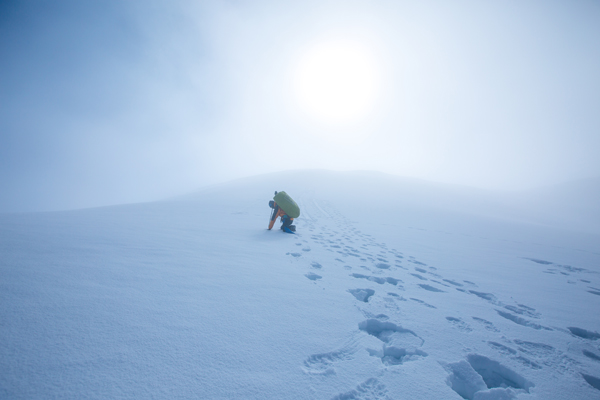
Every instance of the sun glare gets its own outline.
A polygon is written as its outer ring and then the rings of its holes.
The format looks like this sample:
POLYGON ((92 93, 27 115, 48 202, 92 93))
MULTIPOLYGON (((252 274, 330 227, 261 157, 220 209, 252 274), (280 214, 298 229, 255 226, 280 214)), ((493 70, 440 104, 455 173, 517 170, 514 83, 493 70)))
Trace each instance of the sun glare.
POLYGON ((379 86, 377 69, 374 60, 368 49, 359 44, 337 41, 322 43, 317 45, 304 54, 296 70, 294 78, 294 88, 297 99, 303 110, 311 115, 327 123, 342 124, 356 121, 364 117, 372 110, 379 86))

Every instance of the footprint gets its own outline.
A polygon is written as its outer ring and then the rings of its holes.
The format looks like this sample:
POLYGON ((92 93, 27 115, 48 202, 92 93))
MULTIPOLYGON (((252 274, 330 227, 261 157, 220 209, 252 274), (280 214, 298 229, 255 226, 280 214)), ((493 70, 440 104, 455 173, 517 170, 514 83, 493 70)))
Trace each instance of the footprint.
POLYGON ((595 388, 595 389, 600 390, 600 378, 599 378, 589 375, 581 373, 582 376, 588 384, 595 388))
POLYGON ((500 332, 491 322, 481 318, 476 317, 472 317, 474 320, 484 325, 485 329, 486 329, 489 331, 496 332, 500 332))
MULTIPOLYGON (((377 338, 383 342, 382 350, 372 350, 368 349, 370 355, 379 357, 385 365, 398 365, 404 362, 427 356, 428 354, 419 349, 423 345, 424 340, 411 330, 405 329, 400 326, 388 321, 382 321, 372 318, 359 323, 359 329, 377 338)), ((388 317, 381 314, 381 317, 388 317)))
POLYGON ((600 334, 596 332, 592 332, 582 328, 572 327, 568 327, 567 329, 574 335, 585 339, 596 340, 600 338, 600 334))
POLYGON ((445 318, 454 326, 458 329, 464 332, 471 332, 472 328, 467 324, 459 318, 449 316, 445 318))
POLYGON ((427 284, 418 284, 421 288, 432 292, 444 292, 444 293, 446 292, 442 290, 427 284))
POLYGON ((308 374, 325 375, 335 375, 336 373, 334 366, 338 362, 350 360, 352 359, 352 352, 345 350, 339 350, 325 353, 314 354, 308 357, 304 362, 303 370, 308 374))
POLYGON ((322 267, 323 266, 319 263, 317 262, 313 262, 312 261, 311 266, 316 269, 321 269, 322 267))
POLYGON ((352 294, 357 300, 364 302, 368 302, 369 298, 374 295, 375 291, 371 289, 349 289, 348 292, 352 294))
POLYGON ((447 364, 443 367, 451 374, 447 377, 446 383, 458 394, 465 399, 473 400, 477 398, 510 399, 516 397, 517 393, 529 392, 529 389, 535 386, 534 384, 519 374, 502 365, 498 362, 481 355, 475 354, 469 354, 466 361, 462 360, 456 363, 447 364))
POLYGON ((552 346, 545 344, 526 341, 516 339, 512 341, 518 345, 519 350, 523 352, 537 356, 546 356, 554 354, 555 348, 552 346))
POLYGON ((389 269, 390 267, 390 265, 386 263, 378 263, 374 265, 376 266, 375 267, 379 268, 380 269, 389 269))
POLYGON ((528 327, 538 330, 552 330, 551 328, 545 327, 527 320, 524 318, 496 309, 497 313, 501 316, 517 324, 528 327))
POLYGON ((310 280, 315 281, 322 278, 323 277, 314 273, 311 272, 304 275, 310 280))
POLYGON ((406 299, 401 296, 397 294, 392 292, 388 292, 387 295, 391 296, 400 301, 407 301, 406 299))
POLYGON ((555 263, 543 260, 531 258, 522 257, 525 259, 533 262, 536 263, 544 265, 550 265, 555 263))
POLYGON ((368 276, 356 273, 352 273, 351 276, 358 279, 366 279, 374 282, 379 284, 383 284, 386 282, 384 278, 372 276, 368 276))
POLYGON ((448 386, 464 399, 473 400, 475 393, 486 390, 488 389, 481 375, 479 375, 467 361, 462 360, 458 362, 443 365, 446 370, 449 374, 446 379, 446 382, 448 386))
POLYGON ((411 275, 421 280, 427 280, 429 279, 422 277, 424 276, 422 276, 418 274, 412 273, 409 275, 411 275))
POLYGON ((386 387, 375 378, 371 378, 360 384, 354 389, 344 393, 341 393, 331 399, 332 400, 390 400, 390 398, 387 394, 388 392, 386 387))
POLYGON ((301 256, 301 254, 299 253, 286 253, 286 255, 290 255, 296 258, 301 256))
POLYGON ((450 287, 450 285, 447 285, 438 281, 432 279, 431 281, 438 284, 443 286, 446 287, 450 287))
POLYGON ((589 271, 584 268, 577 267, 573 267, 569 265, 558 265, 559 267, 564 269, 570 272, 576 273, 579 272, 586 272, 589 271))
POLYGON ((438 308, 434 306, 430 304, 429 304, 422 300, 414 298, 410 298, 410 300, 412 300, 421 304, 425 306, 431 308, 436 309, 438 308))
POLYGON ((368 276, 356 273, 354 273, 349 276, 360 279, 366 279, 370 281, 372 281, 379 284, 389 283, 393 285, 397 285, 401 281, 398 279, 393 278, 389 277, 385 278, 382 277, 368 276))
POLYGON ((600 356, 587 350, 582 350, 583 354, 589 358, 596 361, 600 361, 600 356))
POLYGON ((517 355, 517 351, 516 350, 509 347, 496 342, 490 341, 488 341, 488 345, 502 354, 507 355, 517 355))
POLYGON ((480 292, 472 290, 469 290, 469 292, 481 298, 489 301, 493 303, 493 304, 497 304, 497 299, 494 294, 488 293, 480 292))
POLYGON ((524 315, 534 318, 540 318, 540 314, 536 312, 537 311, 533 308, 520 304, 518 304, 518 306, 507 305, 503 307, 517 314, 524 315))
POLYGON ((535 369, 537 370, 542 369, 542 366, 541 366, 535 362, 530 360, 527 358, 523 356, 517 356, 519 357, 514 357, 514 359, 522 364, 527 367, 532 368, 530 369, 535 369))
POLYGON ((309 248, 302 248, 302 251, 307 252, 311 251, 311 249, 309 248))
POLYGON ((399 282, 403 282, 400 280, 395 278, 389 277, 387 277, 386 280, 389 283, 396 286, 399 282))

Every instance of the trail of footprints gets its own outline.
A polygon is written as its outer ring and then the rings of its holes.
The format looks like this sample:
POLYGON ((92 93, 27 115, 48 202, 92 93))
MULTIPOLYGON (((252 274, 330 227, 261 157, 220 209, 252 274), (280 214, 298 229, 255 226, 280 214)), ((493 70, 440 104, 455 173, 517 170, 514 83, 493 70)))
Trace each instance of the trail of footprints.
MULTIPOLYGON (((473 281, 446 279, 437 272, 437 268, 428 265, 374 240, 370 235, 360 232, 343 216, 327 203, 303 205, 303 218, 307 226, 309 239, 294 243, 301 251, 292 251, 286 254, 296 259, 305 258, 311 250, 309 242, 322 247, 334 256, 335 266, 351 271, 349 276, 356 279, 358 285, 362 282, 379 284, 382 290, 375 290, 370 287, 352 287, 346 291, 355 298, 358 304, 368 303, 381 292, 384 308, 398 310, 402 302, 410 302, 435 310, 436 306, 414 297, 405 298, 395 291, 405 291, 405 284, 412 284, 424 291, 442 294, 455 290, 489 303, 498 315, 513 323, 532 329, 551 331, 555 329, 535 322, 542 317, 535 309, 523 304, 508 304, 498 299, 494 294, 481 291, 473 281), (333 222, 337 229, 321 231, 323 217, 333 222), (402 279, 393 273, 403 269, 402 279)), ((528 393, 534 384, 519 374, 496 361, 482 355, 469 354, 466 359, 451 363, 441 363, 448 373, 447 384, 464 399, 474 399, 476 393, 486 390, 494 392, 495 398, 512 398, 519 393, 528 393)), ((429 356, 421 348, 425 342, 417 333, 394 322, 385 314, 371 315, 366 311, 362 311, 369 317, 358 323, 358 330, 379 339, 381 348, 365 349, 371 356, 379 358, 387 368, 429 356)), ((502 336, 502 340, 490 340, 486 344, 502 357, 507 358, 533 370, 549 367, 562 369, 563 373, 571 370, 581 364, 549 345, 516 339, 511 340, 502 336)), ((352 361, 359 345, 351 343, 343 348, 329 352, 310 355, 304 360, 303 370, 308 374, 319 376, 336 375, 335 364, 352 361)), ((370 378, 346 392, 338 394, 332 399, 389 399, 388 392, 384 384, 374 378, 370 378)), ((579 340, 581 354, 594 363, 600 363, 600 349, 590 343, 600 339, 600 334, 576 327, 569 327, 566 332, 579 340)), ((446 321, 451 327, 467 334, 478 328, 498 335, 500 331, 491 321, 472 315, 470 322, 456 316, 447 316, 446 321)), ((532 262, 549 267, 543 273, 567 276, 590 271, 537 259, 527 258, 532 262)), ((323 265, 317 261, 311 261, 305 277, 315 283, 322 279, 323 265)), ((600 378, 581 371, 580 378, 596 389, 600 391, 600 378)), ((600 295, 600 288, 589 286, 587 291, 594 295, 600 295)), ((591 284, 589 280, 579 278, 580 282, 591 284)), ((297 236, 301 238, 307 233, 302 233, 297 236)))

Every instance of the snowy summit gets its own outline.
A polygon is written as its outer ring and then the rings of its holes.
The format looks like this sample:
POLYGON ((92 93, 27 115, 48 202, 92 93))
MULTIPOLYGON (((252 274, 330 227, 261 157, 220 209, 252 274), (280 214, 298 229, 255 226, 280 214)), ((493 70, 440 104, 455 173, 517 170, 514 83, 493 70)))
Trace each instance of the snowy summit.
POLYGON ((436 399, 505 400, 600 399, 600 232, 597 203, 557 213, 559 193, 576 198, 575 187, 557 187, 530 193, 502 194, 366 172, 297 171, 259 176, 214 186, 184 197, 166 201, 59 212, 0 214, 0 398, 5 399, 436 399), (295 234, 267 228, 271 210, 268 204, 276 190, 288 193, 300 207, 295 234))

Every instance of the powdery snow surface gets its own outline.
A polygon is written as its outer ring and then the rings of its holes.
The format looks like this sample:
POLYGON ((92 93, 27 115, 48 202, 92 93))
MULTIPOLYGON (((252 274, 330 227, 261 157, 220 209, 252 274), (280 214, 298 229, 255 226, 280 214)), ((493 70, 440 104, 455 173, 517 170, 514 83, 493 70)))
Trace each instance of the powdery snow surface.
POLYGON ((0 215, 0 399, 164 398, 249 399, 600 399, 600 238, 597 232, 568 230, 532 210, 530 214, 501 205, 494 196, 376 174, 312 171, 267 175, 213 187, 172 201, 62 212, 0 215), (270 210, 267 204, 275 190, 286 190, 301 206, 296 235, 266 230, 270 210))

